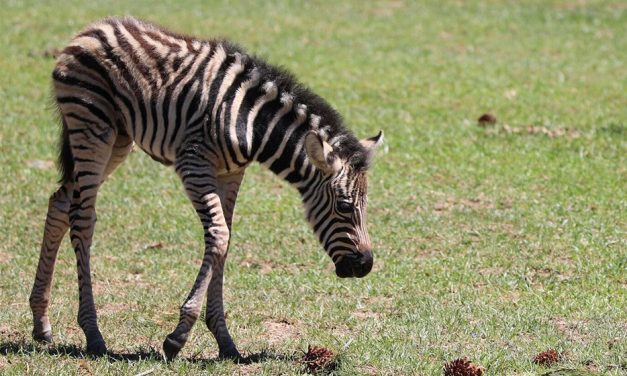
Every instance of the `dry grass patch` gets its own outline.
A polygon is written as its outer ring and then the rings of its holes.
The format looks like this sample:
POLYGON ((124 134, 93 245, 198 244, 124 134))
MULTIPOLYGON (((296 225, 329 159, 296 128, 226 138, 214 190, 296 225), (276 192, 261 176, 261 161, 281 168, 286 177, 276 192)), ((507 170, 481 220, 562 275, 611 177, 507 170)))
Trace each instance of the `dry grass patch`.
POLYGON ((272 346, 283 343, 289 341, 297 340, 301 335, 301 330, 295 325, 286 321, 285 319, 280 321, 266 321, 262 324, 266 332, 265 337, 270 345, 272 346))

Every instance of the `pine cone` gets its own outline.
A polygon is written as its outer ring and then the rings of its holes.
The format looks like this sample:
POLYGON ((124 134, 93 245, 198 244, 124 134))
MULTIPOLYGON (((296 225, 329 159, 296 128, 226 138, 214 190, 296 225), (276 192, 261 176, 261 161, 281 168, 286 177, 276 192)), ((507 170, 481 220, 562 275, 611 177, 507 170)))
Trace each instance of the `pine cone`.
POLYGON ((483 368, 479 366, 473 364, 466 358, 460 358, 445 364, 444 367, 444 376, 483 376, 483 368))
POLYGON ((536 355, 533 361, 536 364, 548 367, 556 363, 560 360, 560 354, 554 349, 549 349, 536 355))
POLYGON ((492 125, 496 124, 497 120, 497 118, 493 115, 489 113, 484 114, 478 118, 478 125, 484 127, 488 125, 492 125))
POLYGON ((325 348, 321 347, 313 346, 309 346, 307 353, 304 354, 300 362, 306 366, 308 372, 313 373, 323 369, 332 370, 336 364, 333 361, 334 354, 329 350, 325 348))

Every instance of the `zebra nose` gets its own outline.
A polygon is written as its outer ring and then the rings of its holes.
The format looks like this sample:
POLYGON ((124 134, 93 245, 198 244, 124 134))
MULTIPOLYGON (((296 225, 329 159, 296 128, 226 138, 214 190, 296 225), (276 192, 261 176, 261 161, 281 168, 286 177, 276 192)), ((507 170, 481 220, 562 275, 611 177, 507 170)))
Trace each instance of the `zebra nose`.
POLYGON ((371 250, 360 252, 361 256, 359 260, 359 269, 357 273, 356 272, 356 277, 360 278, 365 276, 372 270, 373 264, 373 257, 371 250))

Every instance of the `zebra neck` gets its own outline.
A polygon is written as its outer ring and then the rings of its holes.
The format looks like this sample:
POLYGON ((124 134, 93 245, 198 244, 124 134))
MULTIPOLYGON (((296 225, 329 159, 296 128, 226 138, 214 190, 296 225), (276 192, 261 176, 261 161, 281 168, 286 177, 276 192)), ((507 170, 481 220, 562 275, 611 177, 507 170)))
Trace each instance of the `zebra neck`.
POLYGON ((269 108, 266 113, 260 112, 257 117, 268 121, 258 125, 265 124, 265 129, 255 128, 256 135, 253 141, 253 158, 269 169, 280 178, 295 186, 302 193, 306 192, 308 188, 324 178, 314 167, 307 157, 303 143, 306 132, 317 127, 321 117, 309 112, 305 104, 294 104, 292 96, 284 95, 279 102, 283 105, 279 108, 269 108))

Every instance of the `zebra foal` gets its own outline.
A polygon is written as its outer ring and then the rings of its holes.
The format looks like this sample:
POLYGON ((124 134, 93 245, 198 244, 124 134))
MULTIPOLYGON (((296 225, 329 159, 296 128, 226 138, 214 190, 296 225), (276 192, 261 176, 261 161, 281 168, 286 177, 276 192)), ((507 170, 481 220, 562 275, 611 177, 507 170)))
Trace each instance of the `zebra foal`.
POLYGON ((239 353, 225 325, 222 293, 224 265, 228 249, 233 211, 245 168, 254 161, 260 162, 300 191, 308 221, 335 265, 338 277, 363 277, 372 269, 373 259, 365 220, 367 185, 366 173, 374 148, 382 142, 382 134, 360 141, 343 125, 340 117, 325 101, 302 86, 288 73, 244 52, 241 48, 225 40, 202 40, 172 33, 135 18, 106 18, 88 27, 76 36, 62 52, 53 71, 54 92, 62 122, 59 162, 60 187, 50 198, 37 271, 30 299, 34 325, 33 339, 48 342, 53 340, 48 314, 51 282, 57 253, 62 239, 68 230, 76 254, 79 291, 78 322, 87 339, 87 352, 98 355, 106 353, 106 345, 98 327, 90 274, 90 250, 96 217, 96 196, 101 183, 126 157, 134 144, 160 163, 174 166, 204 228, 205 251, 202 264, 192 288, 181 307, 178 325, 164 340, 163 349, 167 358, 172 360, 184 345, 206 299, 206 324, 216 339, 221 357, 240 358, 239 353))

